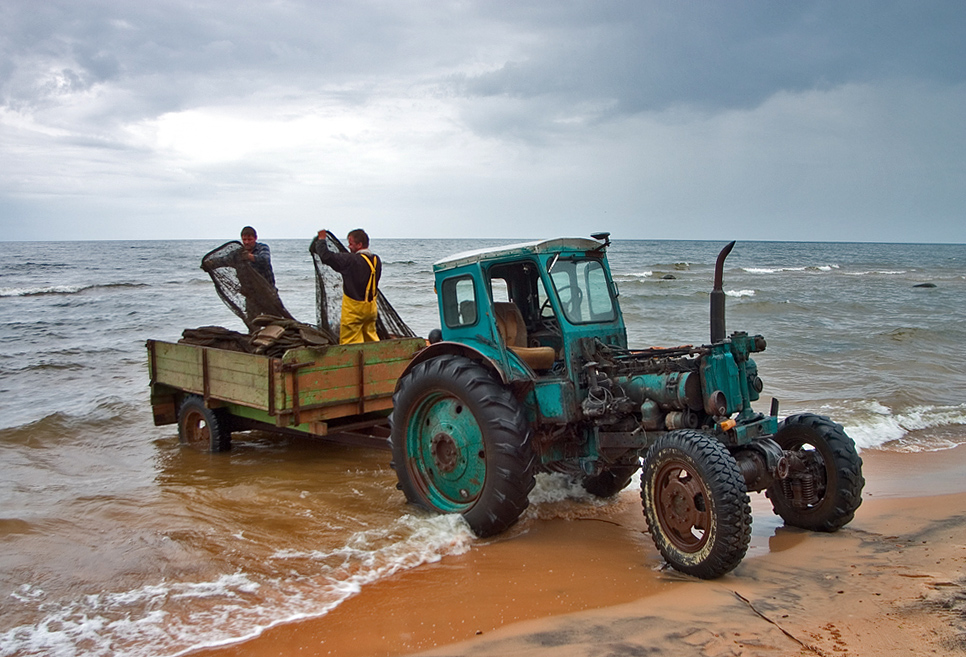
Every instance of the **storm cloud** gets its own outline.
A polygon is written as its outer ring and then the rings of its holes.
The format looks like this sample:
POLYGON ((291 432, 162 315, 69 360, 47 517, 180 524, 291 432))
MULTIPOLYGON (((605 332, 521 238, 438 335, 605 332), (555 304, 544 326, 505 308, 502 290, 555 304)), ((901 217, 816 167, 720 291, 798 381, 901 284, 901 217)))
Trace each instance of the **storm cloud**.
POLYGON ((235 236, 240 225, 255 224, 264 237, 307 237, 323 226, 341 233, 362 224, 374 235, 404 237, 539 237, 610 229, 619 238, 965 241, 966 116, 966 5, 958 2, 285 2, 8 2, 0 4, 0 222, 6 239, 133 239, 235 236))

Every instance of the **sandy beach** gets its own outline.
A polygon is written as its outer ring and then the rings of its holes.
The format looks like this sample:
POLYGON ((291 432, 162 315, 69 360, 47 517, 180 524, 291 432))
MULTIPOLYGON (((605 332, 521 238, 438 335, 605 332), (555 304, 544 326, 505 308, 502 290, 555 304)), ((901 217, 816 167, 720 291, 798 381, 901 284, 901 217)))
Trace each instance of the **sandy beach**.
POLYGON ((274 627, 255 639, 194 654, 210 657, 287 655, 392 656, 400 655, 461 656, 745 655, 864 655, 962 654, 966 649, 966 447, 927 453, 862 452, 867 483, 855 521, 835 534, 820 534, 784 528, 762 495, 753 495, 754 532, 748 556, 734 572, 713 582, 696 580, 665 568, 647 533, 636 492, 625 491, 617 503, 602 508, 565 503, 528 517, 508 535, 476 544, 469 553, 413 569, 365 589, 324 617, 274 627))

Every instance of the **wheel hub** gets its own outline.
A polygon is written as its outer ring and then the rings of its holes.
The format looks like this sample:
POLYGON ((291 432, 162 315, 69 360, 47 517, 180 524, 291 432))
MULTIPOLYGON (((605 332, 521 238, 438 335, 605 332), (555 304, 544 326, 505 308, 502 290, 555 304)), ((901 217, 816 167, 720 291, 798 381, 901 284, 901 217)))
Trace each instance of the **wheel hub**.
POLYGON ((706 541, 710 518, 704 490, 694 474, 680 464, 672 464, 663 468, 657 479, 657 501, 656 510, 661 523, 672 543, 680 549, 691 552, 696 551, 702 547, 706 541))
POLYGON ((459 462, 459 449, 451 435, 440 432, 433 436, 430 449, 435 464, 438 471, 442 473, 450 473, 455 470, 459 462))
POLYGON ((185 434, 186 442, 190 445, 197 448, 205 448, 210 441, 210 430, 202 414, 197 412, 191 412, 185 419, 184 423, 185 427, 185 434))

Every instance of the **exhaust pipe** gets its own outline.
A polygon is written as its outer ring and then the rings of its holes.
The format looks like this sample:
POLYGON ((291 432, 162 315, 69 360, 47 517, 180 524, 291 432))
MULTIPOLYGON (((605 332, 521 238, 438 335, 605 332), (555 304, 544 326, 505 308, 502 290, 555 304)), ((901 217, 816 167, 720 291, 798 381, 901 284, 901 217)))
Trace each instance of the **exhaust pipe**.
POLYGON ((732 241, 723 248, 718 255, 716 260, 713 287, 710 297, 710 338, 712 344, 719 342, 726 337, 725 315, 725 295, 723 291, 723 268, 725 260, 733 248, 736 242, 732 241))

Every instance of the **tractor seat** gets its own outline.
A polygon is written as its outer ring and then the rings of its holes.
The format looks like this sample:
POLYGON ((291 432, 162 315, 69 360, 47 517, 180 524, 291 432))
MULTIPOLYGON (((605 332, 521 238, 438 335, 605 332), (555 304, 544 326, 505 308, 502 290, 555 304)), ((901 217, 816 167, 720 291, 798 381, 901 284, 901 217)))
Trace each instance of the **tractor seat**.
POLYGON ((509 349, 534 370, 547 370, 552 368, 555 358, 555 352, 552 347, 544 346, 531 347, 527 346, 527 336, 526 327, 519 309, 513 302, 494 302, 494 308, 497 325, 500 334, 509 349))

